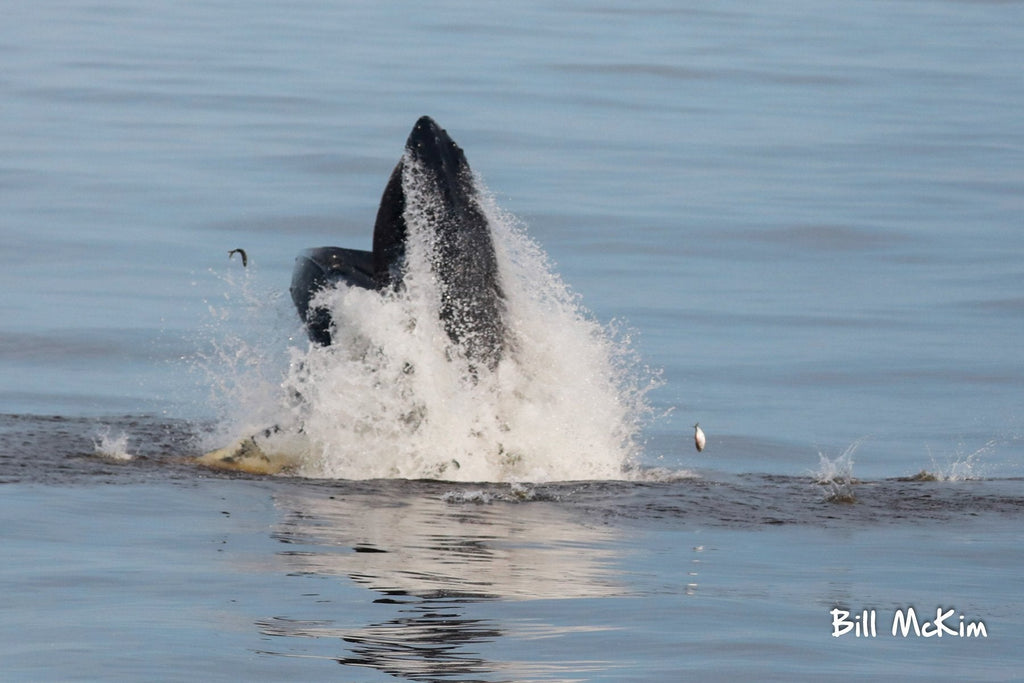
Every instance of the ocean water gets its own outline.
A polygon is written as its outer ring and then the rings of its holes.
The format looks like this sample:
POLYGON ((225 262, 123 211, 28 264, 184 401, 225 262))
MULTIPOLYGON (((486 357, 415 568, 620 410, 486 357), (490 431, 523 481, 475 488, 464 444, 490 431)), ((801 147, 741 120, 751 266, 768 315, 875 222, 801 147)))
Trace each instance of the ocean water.
POLYGON ((65 1, 11 4, 0 27, 0 205, 0 501, 5 562, 0 563, 0 669, 8 680, 622 681, 859 678, 1014 680, 1024 662, 1022 521, 1024 517, 1024 223, 1024 6, 1016 2, 742 3, 294 3, 65 1), (405 335, 398 311, 358 292, 337 292, 331 306, 362 333, 416 358, 417 380, 368 383, 373 371, 310 349, 287 292, 295 254, 320 244, 367 249, 381 192, 419 115, 430 114, 459 142, 485 188, 524 354, 476 384, 462 382, 437 345, 405 335), (300 373, 308 394, 303 467, 287 475, 241 475, 198 468, 190 458, 282 420, 300 373), (912 607, 921 624, 945 613, 945 630, 892 634, 893 621, 912 607), (692 445, 695 422, 708 434, 702 454, 692 445), (428 417, 410 428, 410 405, 428 417))

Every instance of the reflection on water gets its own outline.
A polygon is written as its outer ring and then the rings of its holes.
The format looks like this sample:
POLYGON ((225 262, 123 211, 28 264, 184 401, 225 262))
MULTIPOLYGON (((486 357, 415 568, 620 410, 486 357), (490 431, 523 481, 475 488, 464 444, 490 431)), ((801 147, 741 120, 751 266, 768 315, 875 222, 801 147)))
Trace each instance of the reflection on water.
POLYGON ((322 621, 305 621, 276 617, 257 623, 264 635, 288 637, 336 638, 345 643, 351 654, 337 658, 339 664, 373 668, 389 674, 416 680, 435 680, 440 676, 445 678, 469 674, 478 675, 496 670, 496 665, 464 648, 474 643, 497 640, 502 634, 491 620, 476 620, 462 617, 457 609, 446 609, 440 605, 422 605, 403 611, 402 615, 386 622, 367 625, 362 628, 345 628, 322 621))
MULTIPOLYGON (((478 617, 474 605, 480 602, 547 600, 606 597, 626 594, 616 567, 622 550, 621 529, 593 525, 574 517, 573 511, 547 502, 486 504, 446 502, 444 496, 400 492, 402 484, 384 485, 396 492, 391 496, 377 492, 332 494, 330 490, 299 486, 276 494, 274 503, 285 515, 271 534, 288 547, 278 553, 290 575, 345 578, 380 595, 372 601, 388 610, 386 618, 366 624, 347 623, 344 618, 305 620, 292 615, 261 620, 258 625, 264 635, 291 638, 337 638, 339 664, 368 667, 412 680, 435 680, 470 675, 508 675, 509 670, 553 673, 551 666, 535 663, 490 661, 480 650, 506 636, 510 622, 478 617)), ((543 625, 533 620, 513 627, 539 633, 566 632, 565 625, 543 625)), ((572 669, 587 668, 595 663, 573 662, 572 669)))
MULTIPOLYGON (((664 482, 566 482, 517 489, 490 484, 476 490, 436 481, 282 482, 273 500, 282 515, 271 531, 284 572, 309 589, 282 614, 260 617, 256 624, 269 643, 264 653, 276 656, 316 656, 410 680, 578 680, 581 671, 607 672, 629 654, 609 655, 620 641, 621 610, 633 610, 662 623, 685 623, 689 612, 722 607, 716 596, 733 595, 727 575, 707 569, 704 544, 667 548, 672 568, 661 567, 648 535, 669 532, 665 539, 696 530, 756 531, 771 528, 871 529, 881 525, 926 525, 980 515, 1017 518, 1024 509, 1019 479, 953 483, 912 480, 855 480, 855 504, 837 504, 813 478, 747 475, 730 480, 689 479, 664 482), (587 660, 564 661, 579 637, 586 641, 587 660), (668 584, 645 585, 644 572, 670 578, 668 584), (664 605, 660 596, 685 596, 686 605, 671 597, 664 605)), ((765 597, 763 585, 736 577, 737 594, 765 597)), ((743 553, 744 562, 762 562, 743 553)))

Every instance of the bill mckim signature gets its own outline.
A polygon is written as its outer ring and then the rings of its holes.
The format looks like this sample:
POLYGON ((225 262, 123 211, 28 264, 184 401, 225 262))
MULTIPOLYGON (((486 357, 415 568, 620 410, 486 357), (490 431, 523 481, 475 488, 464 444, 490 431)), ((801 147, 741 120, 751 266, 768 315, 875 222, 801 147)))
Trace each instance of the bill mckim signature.
MULTIPOLYGON (((966 638, 988 638, 986 624, 981 620, 967 620, 963 614, 958 614, 955 609, 936 608, 934 619, 920 617, 913 607, 894 610, 889 631, 892 637, 906 637, 941 638, 945 637, 966 638)), ((851 616, 852 611, 836 607, 829 612, 832 618, 832 636, 837 638, 851 635, 856 638, 874 638, 878 636, 878 615, 876 609, 867 609, 851 616)))

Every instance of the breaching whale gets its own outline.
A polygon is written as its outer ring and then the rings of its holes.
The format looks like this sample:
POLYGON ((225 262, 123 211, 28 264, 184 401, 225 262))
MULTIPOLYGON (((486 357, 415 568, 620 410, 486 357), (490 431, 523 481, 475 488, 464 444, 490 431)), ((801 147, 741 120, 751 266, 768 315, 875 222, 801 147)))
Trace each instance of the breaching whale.
MULTIPOLYGON (((425 115, 417 121, 407 139, 404 150, 383 191, 373 231, 371 251, 330 246, 306 249, 297 257, 289 292, 312 343, 323 346, 332 345, 334 321, 329 310, 316 304, 317 293, 340 284, 383 292, 402 289, 408 269, 407 242, 412 230, 427 234, 422 242, 429 246, 427 261, 438 290, 438 318, 448 337, 468 362, 472 373, 480 364, 493 369, 507 350, 504 298, 491 229, 464 152, 434 120, 425 115)), ((274 426, 260 435, 247 437, 227 447, 196 458, 200 465, 256 473, 276 473, 297 464, 264 452, 258 442, 279 430, 274 426)))
POLYGON ((495 366, 505 347, 504 301, 490 226, 481 204, 464 152, 434 120, 425 115, 417 121, 406 142, 404 154, 395 167, 384 190, 376 217, 371 251, 332 247, 306 249, 297 259, 289 292, 311 340, 320 345, 332 344, 330 312, 311 303, 318 291, 339 283, 374 290, 401 288, 406 268, 406 241, 413 227, 429 231, 427 242, 432 251, 427 257, 439 291, 439 319, 452 342, 460 348, 470 362, 495 366), (409 225, 410 216, 422 225, 409 225))

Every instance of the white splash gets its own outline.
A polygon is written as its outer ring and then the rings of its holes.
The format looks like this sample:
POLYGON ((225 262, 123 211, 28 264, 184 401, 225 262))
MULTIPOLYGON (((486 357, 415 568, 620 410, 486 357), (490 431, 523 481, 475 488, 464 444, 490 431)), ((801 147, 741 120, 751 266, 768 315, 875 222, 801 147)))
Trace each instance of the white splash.
POLYGON ((824 487, 826 491, 826 500, 833 502, 851 503, 856 501, 854 486, 857 482, 853 475, 853 455, 866 438, 866 436, 852 443, 837 458, 831 459, 819 451, 819 470, 812 475, 816 483, 824 487))
POLYGON ((321 347, 301 341, 289 349, 289 366, 273 402, 266 402, 267 372, 250 373, 250 358, 260 365, 267 352, 239 341, 221 347, 230 377, 219 380, 231 401, 248 404, 244 416, 234 409, 220 433, 232 432, 235 438, 275 425, 262 448, 284 452, 300 464, 297 473, 303 476, 354 479, 379 478, 433 478, 462 481, 534 481, 621 479, 638 451, 636 437, 649 412, 644 395, 659 382, 655 373, 641 367, 626 335, 596 322, 551 267, 546 256, 512 217, 496 208, 490 196, 482 192, 484 208, 491 223, 506 302, 509 349, 493 369, 467 363, 463 350, 454 346, 438 319, 437 289, 428 262, 429 238, 418 234, 411 216, 404 285, 399 291, 382 293, 343 285, 319 293, 314 304, 330 309, 334 322, 332 347, 321 347), (249 384, 246 398, 239 397, 239 387, 249 384))
POLYGON ((124 432, 120 432, 114 436, 109 427, 104 427, 94 436, 94 451, 96 455, 102 458, 114 461, 123 462, 133 460, 135 456, 128 452, 128 434, 124 432))
POLYGON ((939 481, 968 481, 984 478, 982 461, 982 456, 991 451, 999 444, 998 440, 993 439, 969 453, 965 452, 966 446, 962 443, 958 446, 954 455, 942 467, 938 464, 929 447, 929 455, 932 465, 931 470, 923 470, 915 477, 919 479, 939 481))

